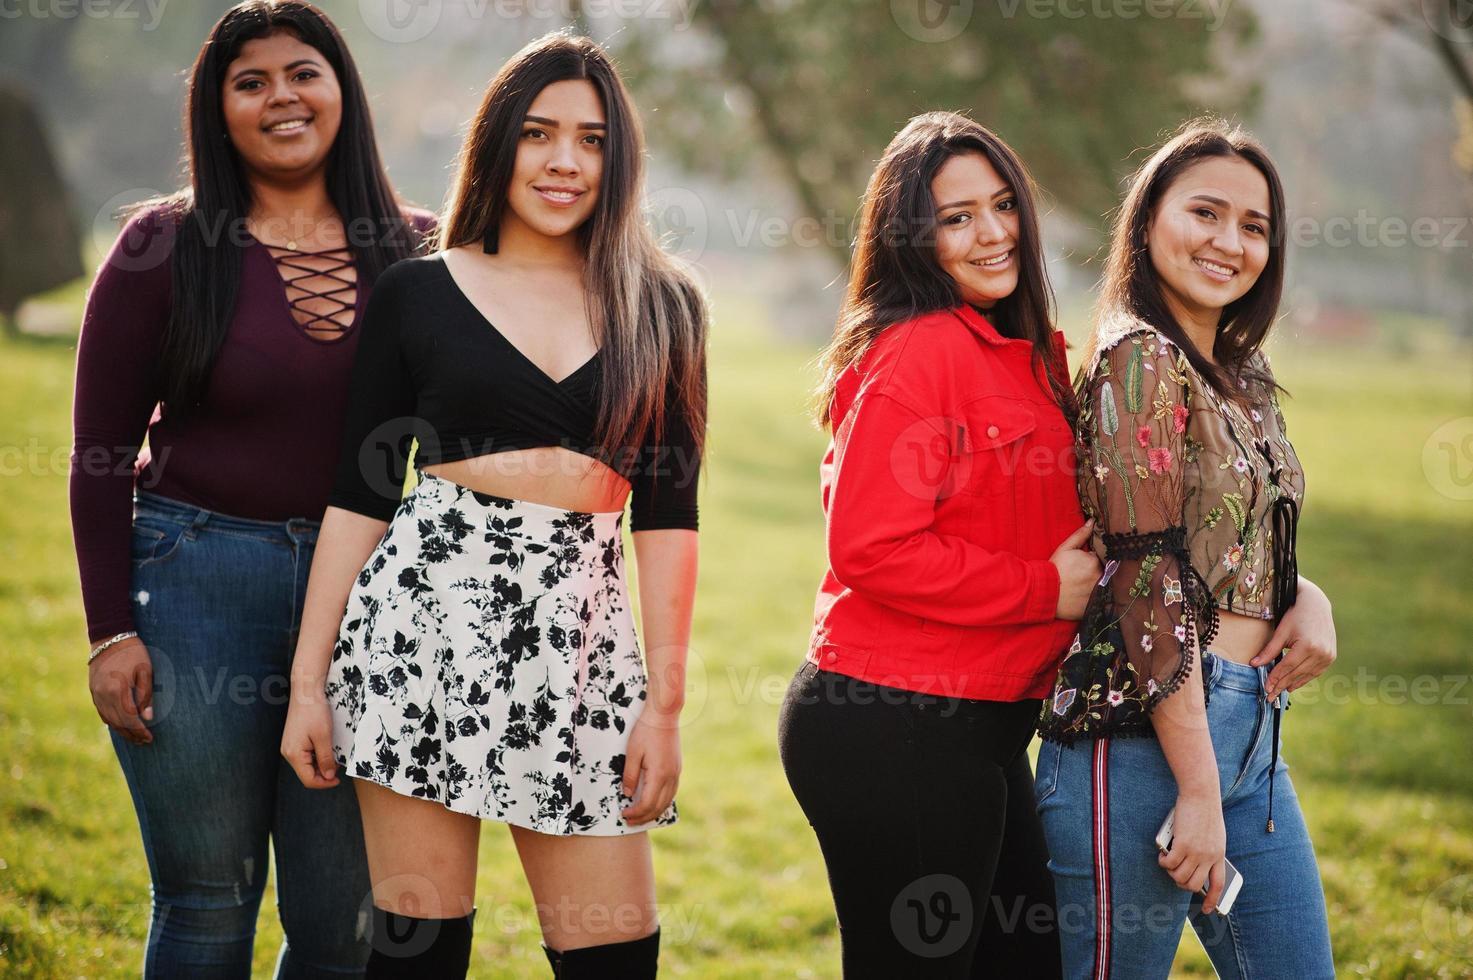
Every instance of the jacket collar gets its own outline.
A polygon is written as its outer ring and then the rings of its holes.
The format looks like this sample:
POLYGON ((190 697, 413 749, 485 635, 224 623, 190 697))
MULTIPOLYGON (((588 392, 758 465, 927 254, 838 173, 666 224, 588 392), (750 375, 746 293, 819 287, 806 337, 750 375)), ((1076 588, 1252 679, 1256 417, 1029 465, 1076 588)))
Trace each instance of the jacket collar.
POLYGON ((1003 337, 983 314, 968 303, 963 303, 951 311, 976 335, 993 346, 1004 346, 1013 342, 1010 338, 1003 337))
MULTIPOLYGON (((960 320, 978 337, 995 347, 1003 347, 1011 345, 1022 345, 1031 349, 1031 343, 1025 340, 1003 337, 984 315, 969 304, 964 303, 950 311, 960 320)), ((1067 341, 1062 331, 1055 329, 1052 335, 1053 348, 1062 370, 1061 376, 1064 384, 1068 385, 1067 368, 1062 367, 1067 362, 1067 341)))

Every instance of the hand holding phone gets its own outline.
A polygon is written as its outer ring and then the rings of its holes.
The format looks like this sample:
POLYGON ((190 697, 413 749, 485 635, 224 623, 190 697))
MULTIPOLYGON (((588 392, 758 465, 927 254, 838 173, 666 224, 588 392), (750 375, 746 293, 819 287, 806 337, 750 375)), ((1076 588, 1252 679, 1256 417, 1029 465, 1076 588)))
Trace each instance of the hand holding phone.
MULTIPOLYGON (((1233 864, 1224 857, 1225 879, 1221 895, 1213 912, 1225 916, 1229 914, 1243 885, 1243 878, 1233 864)), ((1161 853, 1169 852, 1173 839, 1173 828, 1175 812, 1174 806, 1166 817, 1155 838, 1156 846, 1161 853)), ((1201 890, 1204 895, 1210 884, 1201 890)))

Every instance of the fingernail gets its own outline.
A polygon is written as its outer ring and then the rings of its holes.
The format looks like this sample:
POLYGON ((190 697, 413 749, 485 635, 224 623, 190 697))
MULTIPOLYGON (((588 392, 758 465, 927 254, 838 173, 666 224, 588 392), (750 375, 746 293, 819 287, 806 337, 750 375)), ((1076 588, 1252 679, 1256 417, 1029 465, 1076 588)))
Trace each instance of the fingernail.
POLYGON ((143 714, 144 719, 152 721, 153 717, 153 710, 151 706, 145 708, 143 714))

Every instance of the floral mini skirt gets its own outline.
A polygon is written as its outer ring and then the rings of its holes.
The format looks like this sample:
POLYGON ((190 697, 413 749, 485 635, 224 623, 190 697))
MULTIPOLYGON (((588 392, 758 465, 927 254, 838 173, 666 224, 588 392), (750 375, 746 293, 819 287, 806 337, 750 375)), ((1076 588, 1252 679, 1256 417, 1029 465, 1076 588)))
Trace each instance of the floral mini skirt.
POLYGON ((622 512, 586 513, 484 494, 423 472, 415 489, 405 497, 352 588, 328 672, 326 692, 333 713, 333 754, 348 776, 377 783, 401 794, 440 802, 450 810, 557 835, 622 835, 677 821, 674 801, 655 820, 631 826, 620 814, 632 801, 621 788, 628 737, 645 703, 647 678, 628 600, 621 533, 622 512))

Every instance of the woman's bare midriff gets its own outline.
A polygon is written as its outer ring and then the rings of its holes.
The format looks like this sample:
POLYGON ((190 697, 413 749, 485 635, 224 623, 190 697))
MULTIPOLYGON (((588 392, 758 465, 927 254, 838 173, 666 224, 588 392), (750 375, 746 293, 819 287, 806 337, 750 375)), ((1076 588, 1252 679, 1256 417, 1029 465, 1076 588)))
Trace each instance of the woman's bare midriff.
POLYGON ((540 447, 479 456, 464 460, 422 466, 424 472, 479 492, 574 511, 597 513, 622 511, 630 491, 630 483, 607 465, 588 456, 560 447, 540 447))
POLYGON ((1247 663, 1260 652, 1273 634, 1273 627, 1271 623, 1262 619, 1218 609, 1219 626, 1210 648, 1213 653, 1238 663, 1247 663))

